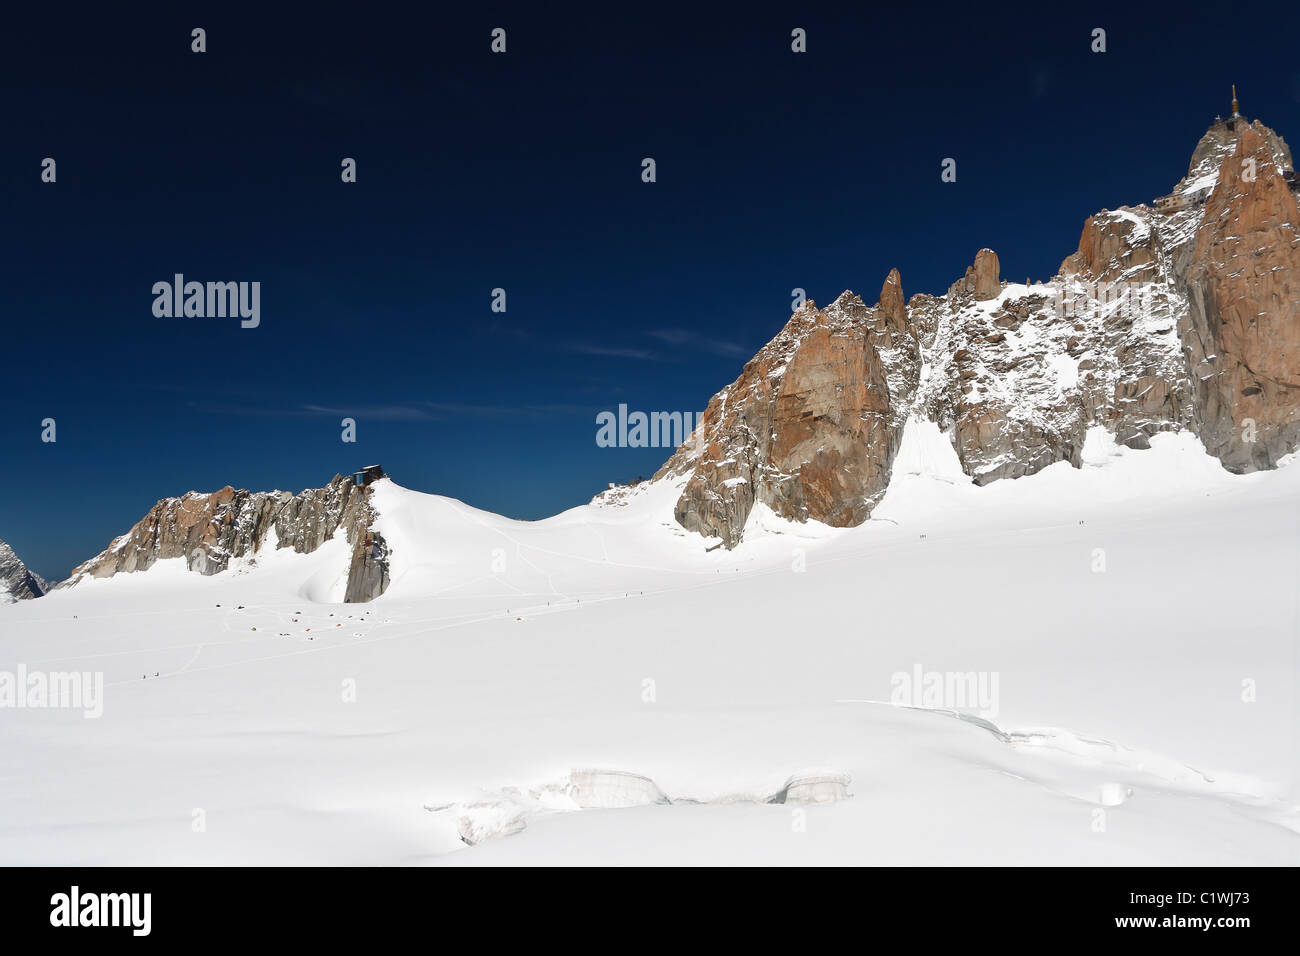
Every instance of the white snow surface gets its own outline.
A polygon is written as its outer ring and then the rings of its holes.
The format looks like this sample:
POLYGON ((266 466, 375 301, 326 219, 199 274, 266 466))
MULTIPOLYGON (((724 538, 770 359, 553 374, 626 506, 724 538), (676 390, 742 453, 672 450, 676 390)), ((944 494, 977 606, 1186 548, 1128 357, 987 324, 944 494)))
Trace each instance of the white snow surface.
POLYGON ((1296 643, 1300 468, 1233 477, 1188 434, 1158 434, 1147 451, 1125 449, 1095 428, 1079 470, 1061 462, 1032 477, 975 487, 961 472, 949 438, 930 422, 908 423, 888 491, 867 523, 853 530, 794 524, 756 507, 742 545, 731 553, 677 526, 671 516, 681 481, 643 483, 614 505, 592 503, 539 522, 514 521, 382 480, 373 487, 381 532, 392 548, 392 586, 371 605, 338 604, 349 549, 341 537, 309 556, 271 550, 223 574, 201 578, 175 560, 0 609, 0 671, 102 671, 105 709, 97 721, 72 710, 0 709, 0 864, 1094 864, 1295 864, 1300 861, 1296 643), (997 675, 996 717, 969 708, 891 705, 895 675, 918 671, 997 675))

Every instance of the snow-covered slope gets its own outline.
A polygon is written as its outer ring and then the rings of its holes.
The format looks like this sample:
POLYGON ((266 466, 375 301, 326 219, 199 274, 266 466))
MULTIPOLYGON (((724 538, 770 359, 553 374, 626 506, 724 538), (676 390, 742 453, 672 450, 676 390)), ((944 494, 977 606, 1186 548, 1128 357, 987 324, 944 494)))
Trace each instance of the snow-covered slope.
POLYGON ((1186 433, 1156 434, 1148 451, 1119 447, 1101 431, 1088 434, 1081 469, 1061 461, 1028 478, 974 487, 937 424, 907 421, 889 486, 867 522, 850 530, 790 522, 755 507, 740 547, 726 552, 672 520, 681 480, 647 483, 540 522, 516 522, 382 480, 372 487, 377 529, 391 546, 391 586, 370 605, 337 605, 350 547, 340 531, 308 555, 272 548, 211 578, 187 573, 183 557, 0 610, 0 673, 70 671, 103 673, 102 717, 87 720, 78 709, 0 709, 0 863, 816 863, 1299 863, 1295 618, 1300 468, 1231 476, 1186 433), (977 696, 926 695, 929 677, 971 676, 977 696))

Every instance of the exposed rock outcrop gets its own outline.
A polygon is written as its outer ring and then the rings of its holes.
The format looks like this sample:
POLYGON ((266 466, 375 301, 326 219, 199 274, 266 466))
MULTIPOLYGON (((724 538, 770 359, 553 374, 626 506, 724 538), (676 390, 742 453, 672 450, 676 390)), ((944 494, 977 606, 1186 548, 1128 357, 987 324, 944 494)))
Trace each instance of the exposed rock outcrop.
POLYGON ((1183 279, 1189 303, 1184 332, 1199 410, 1198 432, 1208 450, 1234 472, 1274 467, 1278 459, 1294 450, 1300 437, 1300 212, 1295 194, 1286 179, 1291 154, 1274 134, 1257 122, 1242 129, 1207 201, 1183 279))
POLYGON ((344 599, 345 603, 366 603, 384 593, 388 586, 390 578, 389 547, 381 534, 373 529, 375 515, 367 495, 360 507, 361 512, 355 524, 356 532, 349 537, 353 547, 344 599))
POLYGON ((735 382, 712 399, 699 426, 704 431, 682 446, 656 477, 693 471, 674 512, 682 526, 734 546, 756 500, 779 515, 801 521, 811 518, 837 527, 861 524, 885 489, 904 420, 891 415, 890 389, 914 390, 917 348, 907 329, 897 271, 886 279, 879 305, 870 308, 848 291, 822 311, 810 300, 794 314, 780 334, 749 362, 735 382))
POLYGON ((1143 448, 1158 431, 1189 428, 1233 472, 1272 467, 1300 442, 1300 223, 1290 152, 1280 135, 1236 115, 1213 124, 1197 145, 1184 180, 1153 204, 1102 211, 1086 220, 1077 249, 1047 282, 1003 285, 997 253, 984 248, 944 296, 915 295, 905 306, 898 271, 891 271, 873 308, 848 291, 822 311, 809 301, 710 403, 697 433, 662 468, 655 479, 687 477, 675 513, 682 526, 735 547, 756 502, 787 518, 847 526, 864 522, 887 487, 904 423, 910 415, 932 420, 948 431, 965 472, 978 484, 1030 475, 1060 460, 1079 466, 1088 428, 1101 425, 1130 447, 1143 448))
POLYGON ((0 606, 23 600, 38 598, 44 595, 48 589, 46 582, 39 576, 26 567, 9 545, 0 540, 0 606))
POLYGON ((997 297, 1001 289, 1000 264, 997 254, 991 249, 985 248, 978 251, 974 264, 969 271, 973 280, 973 293, 976 301, 987 301, 997 297))
POLYGON ((104 578, 119 573, 146 570, 162 559, 184 558, 188 570, 209 576, 227 570, 232 559, 255 556, 270 542, 274 548, 291 548, 298 553, 311 553, 342 530, 353 549, 352 566, 347 586, 347 601, 368 601, 382 593, 388 582, 386 546, 375 547, 374 511, 369 499, 370 486, 358 487, 351 477, 336 476, 327 486, 294 494, 287 492, 253 492, 226 487, 211 494, 191 492, 183 497, 162 499, 125 534, 115 539, 106 550, 77 567, 60 587, 70 587, 87 578, 104 578))

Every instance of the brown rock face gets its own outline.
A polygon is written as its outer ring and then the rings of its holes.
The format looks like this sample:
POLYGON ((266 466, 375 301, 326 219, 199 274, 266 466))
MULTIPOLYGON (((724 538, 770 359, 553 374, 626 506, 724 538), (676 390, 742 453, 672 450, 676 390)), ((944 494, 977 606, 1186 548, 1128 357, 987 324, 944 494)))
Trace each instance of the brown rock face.
POLYGON ((984 248, 977 253, 974 264, 968 266, 962 278, 949 288, 947 297, 973 297, 975 301, 986 301, 997 298, 1001 292, 1000 263, 997 255, 992 249, 984 248))
POLYGON ((1231 156, 1223 163, 1217 183, 1208 198, 1185 278, 1189 305, 1185 334, 1200 406, 1200 434, 1208 450, 1234 472, 1273 467, 1282 456, 1295 449, 1300 433, 1300 213, 1272 132, 1256 123, 1242 130, 1231 156))
POLYGON ((849 292, 823 311, 810 302, 793 315, 782 332, 746 365, 739 378, 711 400, 700 427, 703 433, 682 447, 655 477, 690 473, 674 514, 682 526, 735 547, 755 502, 762 502, 779 515, 799 521, 814 519, 837 527, 861 524, 884 491, 901 432, 901 422, 890 419, 890 377, 899 383, 915 377, 916 345, 908 333, 899 277, 895 269, 884 284, 880 305, 870 309, 849 292))
POLYGON ((1155 251, 1152 246, 1150 230, 1144 230, 1138 217, 1117 216, 1105 212, 1086 219, 1077 251, 1061 263, 1060 274, 1066 277, 1085 277, 1096 282, 1142 281, 1155 279, 1158 271, 1155 251))
POLYGON ((978 251, 973 268, 974 294, 977 301, 984 301, 997 298, 1001 290, 1000 263, 997 255, 992 249, 984 248, 978 251))
POLYGON ((899 270, 895 268, 890 271, 881 290, 878 311, 884 327, 880 331, 887 331, 892 335, 906 334, 908 330, 907 313, 899 270))
POLYGON ((862 523, 886 485, 893 451, 888 423, 889 395, 880 358, 865 336, 832 330, 824 325, 813 329, 790 359, 773 407, 772 438, 769 456, 779 475, 769 479, 767 501, 779 515, 812 518, 838 528, 862 523))

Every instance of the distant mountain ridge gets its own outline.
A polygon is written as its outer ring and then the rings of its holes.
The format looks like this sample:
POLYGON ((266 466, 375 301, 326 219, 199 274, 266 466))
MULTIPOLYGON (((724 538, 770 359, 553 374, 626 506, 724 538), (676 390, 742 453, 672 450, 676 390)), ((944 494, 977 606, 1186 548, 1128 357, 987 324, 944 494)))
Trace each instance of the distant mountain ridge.
POLYGON ((88 579, 110 577, 119 573, 147 570, 160 560, 184 558, 188 570, 211 576, 227 569, 232 559, 254 557, 265 549, 291 548, 298 553, 311 553, 342 530, 352 550, 344 602, 366 602, 382 594, 389 582, 387 544, 372 526, 376 516, 370 501, 370 484, 358 485, 353 478, 336 475, 328 485, 294 494, 282 491, 253 492, 225 487, 211 494, 191 492, 183 496, 162 499, 126 533, 115 538, 105 550, 77 567, 58 588, 72 587, 88 579))
POLYGON ((36 573, 27 568, 10 546, 0 540, 0 606, 43 596, 49 589, 47 582, 36 573))

